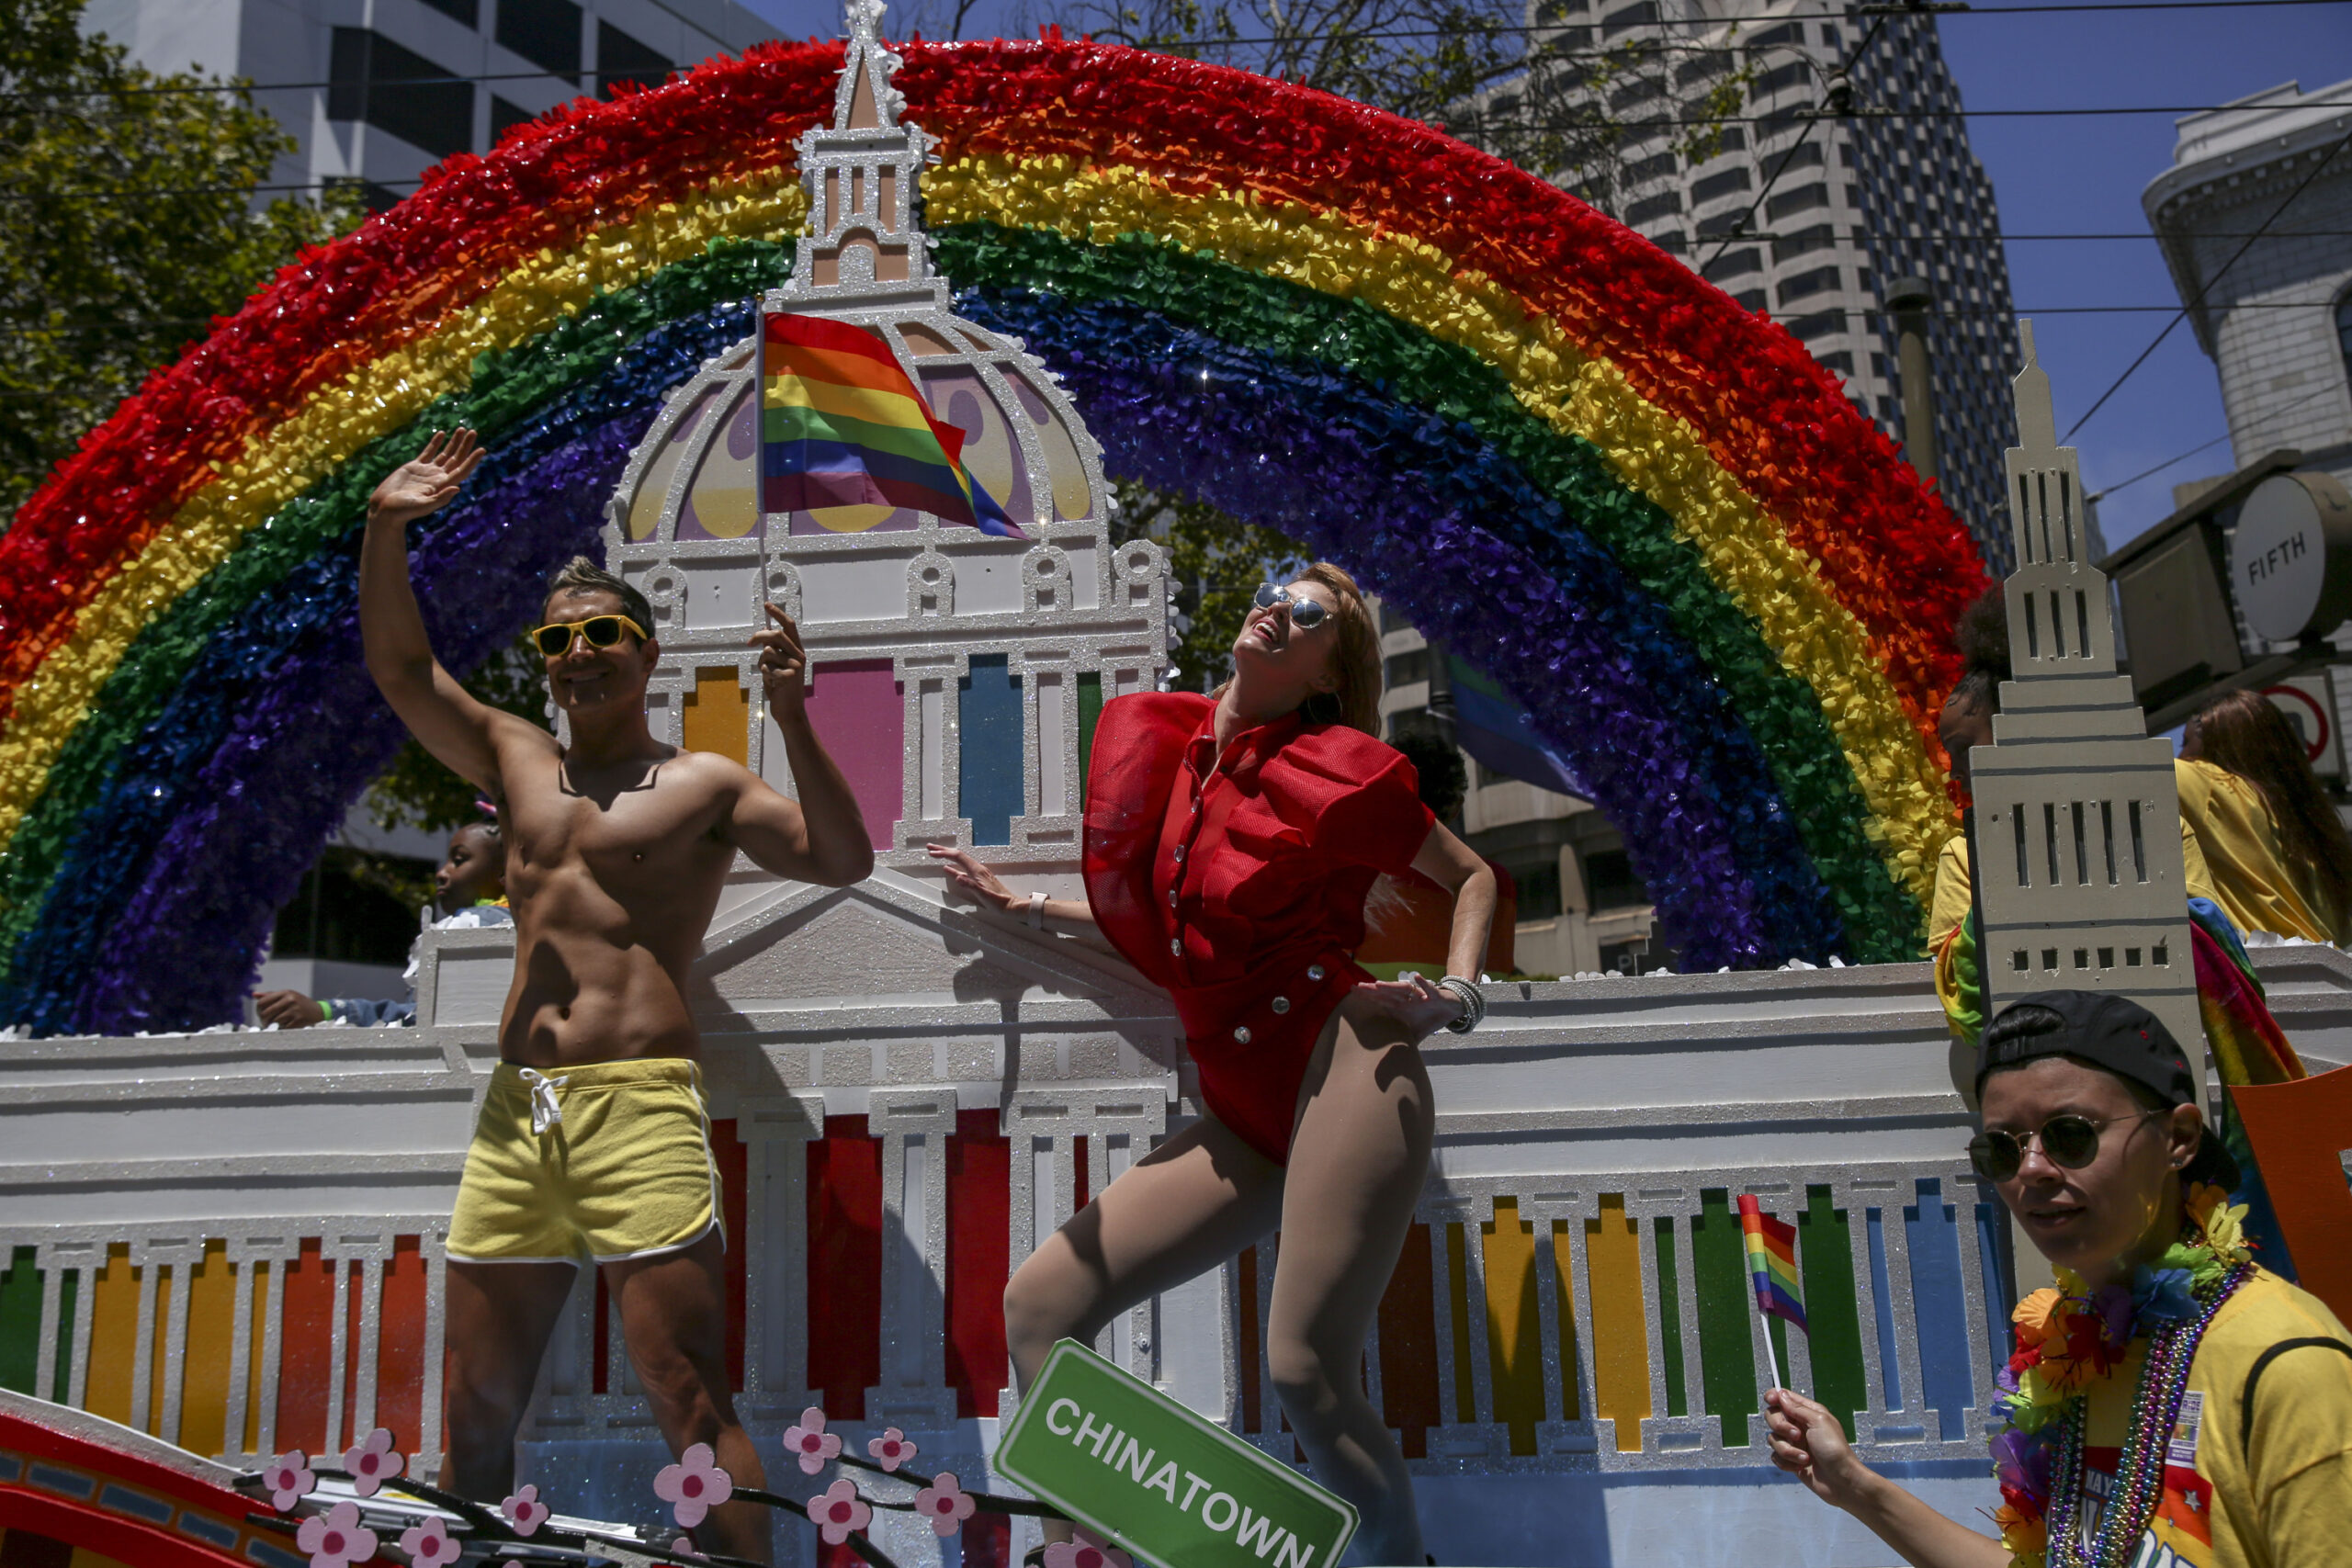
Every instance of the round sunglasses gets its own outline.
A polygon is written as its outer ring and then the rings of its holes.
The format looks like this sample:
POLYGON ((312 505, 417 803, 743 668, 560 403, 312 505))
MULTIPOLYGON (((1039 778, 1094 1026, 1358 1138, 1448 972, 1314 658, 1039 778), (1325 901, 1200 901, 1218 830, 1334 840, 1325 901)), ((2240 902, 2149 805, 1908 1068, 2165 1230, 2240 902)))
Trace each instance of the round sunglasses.
POLYGON ((2005 1131, 1986 1131, 1973 1138, 1966 1148, 1973 1166, 1986 1180, 2000 1182, 2013 1178, 2020 1168, 2029 1145, 2038 1142, 2043 1155, 2053 1164, 2064 1169, 2082 1169, 2096 1159, 2103 1128, 2123 1122, 2137 1122, 2170 1111, 2147 1110, 2135 1116, 2097 1121, 2075 1114, 2063 1114, 2049 1120, 2038 1133, 2015 1134, 2005 1131))
POLYGON ((545 657, 555 658, 569 654, 576 639, 584 639, 592 648, 607 648, 617 644, 624 631, 634 632, 641 643, 650 639, 646 631, 633 619, 623 615, 599 615, 577 622, 553 623, 533 629, 527 636, 545 657))
POLYGON ((1300 630, 1310 631, 1324 622, 1331 612, 1321 601, 1294 593, 1289 588, 1261 581, 1255 592, 1252 603, 1260 609, 1271 609, 1279 604, 1289 607, 1291 623, 1300 630))

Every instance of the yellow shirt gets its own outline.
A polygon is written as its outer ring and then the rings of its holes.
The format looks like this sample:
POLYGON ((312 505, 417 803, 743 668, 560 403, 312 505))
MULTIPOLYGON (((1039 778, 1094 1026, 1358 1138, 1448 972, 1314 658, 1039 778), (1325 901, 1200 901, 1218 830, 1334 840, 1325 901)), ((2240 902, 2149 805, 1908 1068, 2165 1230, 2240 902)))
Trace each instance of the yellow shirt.
POLYGON ((2216 890, 2212 897, 2241 932, 2261 931, 2323 942, 2336 941, 2341 928, 2327 911, 2309 868, 2288 866, 2274 820, 2257 788, 2212 762, 2182 759, 2176 761, 2176 777, 2183 824, 2194 829, 2216 890))
MULTIPOLYGON (((2352 1355, 2326 1344, 2276 1350, 2290 1341, 2329 1340, 2352 1348, 2352 1336, 2320 1299, 2259 1269, 2217 1314, 2199 1343, 2165 1459, 2165 1489, 2132 1562, 2196 1568, 2337 1568, 2352 1560, 2352 1355), (2245 1397, 2251 1379, 2255 1392, 2249 1424, 2245 1397)), ((2084 1505, 2078 1514, 2086 1544, 2117 1465, 2143 1363, 2143 1340, 2111 1376, 2092 1385, 2086 1438, 2084 1505)))
MULTIPOLYGON (((1970 911, 1972 899, 1971 869, 1965 836, 1957 832, 1946 840, 1939 858, 1928 926, 1928 950, 1932 954, 1949 932, 1961 924, 1970 911)), ((2199 836, 2194 832, 2185 805, 2181 816, 2181 839, 2186 897, 2207 897, 2221 904, 2199 836)), ((2222 907, 2235 919, 2235 912, 2224 902, 2222 907)))

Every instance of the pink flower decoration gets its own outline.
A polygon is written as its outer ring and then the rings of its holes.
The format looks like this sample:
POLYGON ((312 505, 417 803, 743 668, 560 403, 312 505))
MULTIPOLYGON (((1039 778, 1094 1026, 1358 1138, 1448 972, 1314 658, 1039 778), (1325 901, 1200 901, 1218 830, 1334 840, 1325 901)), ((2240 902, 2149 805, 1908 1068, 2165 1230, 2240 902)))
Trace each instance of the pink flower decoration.
POLYGON ((521 1536, 529 1537, 550 1517, 551 1509, 539 1500, 537 1483, 526 1483, 501 1503, 500 1511, 521 1536))
POLYGON ((976 1499, 961 1491, 959 1478, 953 1472, 942 1472, 934 1479, 933 1484, 919 1491, 914 1500, 916 1514, 929 1522, 936 1535, 944 1539, 957 1533, 963 1521, 972 1517, 977 1508, 976 1499))
POLYGON ((398 1539, 401 1551, 407 1554, 414 1568, 446 1568, 458 1560, 462 1550, 459 1544, 448 1535, 445 1522, 439 1517, 433 1517, 421 1525, 405 1529, 398 1539))
POLYGON ((919 1450, 917 1445, 908 1440, 900 1427, 891 1427, 880 1437, 870 1439, 867 1444, 869 1456, 878 1461, 885 1472, 894 1472, 902 1464, 915 1457, 919 1450))
POLYGON ((317 1478, 308 1467, 308 1456, 299 1449, 281 1453, 263 1471, 264 1483, 271 1492, 273 1506, 281 1512, 291 1510, 297 1500, 316 1489, 317 1478))
POLYGON ((336 1503, 324 1517, 314 1516, 302 1520, 297 1534, 297 1548, 310 1554, 310 1568, 345 1568, 348 1563, 367 1562, 374 1557, 379 1541, 375 1534, 360 1526, 360 1513, 356 1504, 347 1500, 336 1503))
POLYGON ((343 1457, 343 1467, 352 1475, 354 1490, 360 1496, 373 1496, 384 1481, 401 1474, 405 1467, 405 1457, 393 1450, 393 1437, 390 1430, 379 1427, 371 1432, 362 1445, 346 1450, 343 1457))
POLYGON ((682 1535, 674 1540, 668 1549, 673 1554, 685 1556, 699 1556, 690 1537, 682 1535))
POLYGON ((820 1528, 822 1538, 828 1545, 842 1545, 853 1532, 865 1529, 871 1519, 871 1507, 859 1496, 854 1483, 845 1478, 837 1481, 822 1494, 807 1501, 808 1519, 820 1528))
POLYGON ((827 1418, 820 1407, 811 1406, 804 1410, 799 1424, 788 1428, 783 1440, 786 1451, 796 1456, 804 1473, 816 1474, 827 1461, 838 1457, 842 1448, 842 1438, 826 1431, 827 1418))
POLYGON ((678 1463, 663 1468, 655 1478, 654 1490, 658 1497, 672 1504, 676 1525, 690 1529, 701 1523, 710 1507, 725 1503, 732 1494, 731 1477, 715 1464, 715 1454, 709 1444, 690 1445, 678 1463))
POLYGON ((1051 1543, 1045 1549, 1044 1568, 1134 1568, 1131 1556, 1093 1538, 1081 1529, 1076 1532, 1072 1541, 1051 1543))

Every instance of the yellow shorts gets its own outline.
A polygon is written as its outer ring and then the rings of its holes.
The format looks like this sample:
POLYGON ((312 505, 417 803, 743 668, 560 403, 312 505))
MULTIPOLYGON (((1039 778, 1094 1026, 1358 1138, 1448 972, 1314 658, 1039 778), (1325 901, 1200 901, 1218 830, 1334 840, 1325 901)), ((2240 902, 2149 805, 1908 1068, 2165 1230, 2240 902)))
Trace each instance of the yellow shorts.
POLYGON ((676 1057, 577 1066, 543 1073, 502 1061, 492 1074, 468 1155, 446 1250, 449 1259, 461 1262, 618 1261, 677 1250, 722 1227, 718 1182, 697 1065, 676 1057))

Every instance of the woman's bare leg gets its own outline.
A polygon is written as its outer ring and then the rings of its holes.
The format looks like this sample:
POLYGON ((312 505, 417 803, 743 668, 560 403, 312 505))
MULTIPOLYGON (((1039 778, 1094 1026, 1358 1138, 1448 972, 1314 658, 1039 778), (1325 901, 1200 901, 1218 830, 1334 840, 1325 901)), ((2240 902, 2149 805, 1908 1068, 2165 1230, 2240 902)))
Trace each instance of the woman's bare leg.
POLYGON ((1390 1019, 1345 1008, 1309 1067, 1287 1172, 1267 1336, 1270 1373, 1293 1429, 1308 1455, 1317 1480, 1354 1504, 1362 1517, 1357 1552, 1373 1564, 1420 1564, 1426 1558, 1408 1470, 1381 1415, 1363 1391, 1362 1355, 1427 1178, 1433 1134, 1433 1100, 1419 1053, 1390 1019))
MULTIPOLYGON (((1117 1313, 1214 1269, 1271 1231, 1280 1212, 1283 1169, 1250 1148, 1213 1117, 1204 1117, 1133 1165, 1026 1259, 1009 1281, 1004 1297, 1007 1339, 1017 1387, 1026 1393, 1054 1345, 1064 1337, 1090 1342, 1117 1313)), ((1048 1540, 1069 1539, 1068 1524, 1050 1520, 1044 1527, 1048 1540)))

